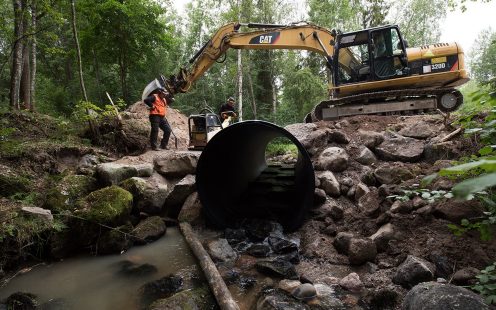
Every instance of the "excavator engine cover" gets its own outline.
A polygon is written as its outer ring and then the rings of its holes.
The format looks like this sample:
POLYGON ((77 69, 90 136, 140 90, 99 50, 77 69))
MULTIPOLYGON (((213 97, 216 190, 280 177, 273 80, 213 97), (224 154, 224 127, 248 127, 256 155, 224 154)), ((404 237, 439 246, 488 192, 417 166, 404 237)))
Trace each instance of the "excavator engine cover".
POLYGON ((234 227, 241 219, 252 218, 274 220, 282 224, 286 231, 294 231, 302 225, 307 211, 313 204, 315 185, 315 179, 313 167, 309 155, 301 144, 293 135, 283 128, 271 123, 263 121, 246 121, 233 124, 219 132, 208 142, 199 159, 196 174, 196 184, 203 211, 208 223, 219 228, 234 227), (271 141, 279 137, 288 138, 298 148, 298 159, 294 165, 274 167, 266 162, 266 148, 271 141))

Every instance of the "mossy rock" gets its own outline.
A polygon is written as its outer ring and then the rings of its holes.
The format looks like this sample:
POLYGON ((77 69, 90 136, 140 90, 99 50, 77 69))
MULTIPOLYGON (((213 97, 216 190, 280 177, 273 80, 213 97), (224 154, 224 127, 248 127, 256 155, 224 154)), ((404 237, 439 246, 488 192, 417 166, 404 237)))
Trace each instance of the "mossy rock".
POLYGON ((77 201, 75 214, 90 222, 113 226, 114 227, 125 224, 131 212, 132 207, 133 197, 131 193, 117 186, 113 185, 93 192, 81 199, 77 201))
POLYGON ((166 233, 166 226, 163 220, 158 216, 153 216, 148 218, 147 218, 138 224, 132 232, 136 244, 143 244, 148 243, 154 241, 158 239, 166 233))
POLYGON ((132 241, 129 234, 133 228, 131 224, 125 224, 127 225, 120 226, 116 229, 110 230, 104 233, 99 237, 97 242, 98 254, 118 254, 125 250, 129 249, 132 245, 132 241))
POLYGON ((91 176, 81 175, 68 175, 61 180, 54 188, 50 189, 47 195, 47 200, 44 207, 58 213, 64 211, 74 211, 76 201, 93 191, 97 188, 97 180, 91 176))
POLYGON ((147 186, 147 184, 145 180, 141 178, 137 177, 133 177, 128 179, 127 179, 120 183, 119 186, 130 192, 135 197, 141 197, 145 191, 147 186))
POLYGON ((9 197, 17 193, 24 193, 29 192, 29 190, 31 183, 27 178, 18 175, 8 167, 0 165, 0 196, 9 197))
POLYGON ((213 309, 218 309, 217 304, 213 295, 210 291, 207 285, 191 290, 185 290, 175 294, 168 298, 158 300, 154 302, 149 306, 148 310, 172 310, 177 309, 190 310, 213 309))

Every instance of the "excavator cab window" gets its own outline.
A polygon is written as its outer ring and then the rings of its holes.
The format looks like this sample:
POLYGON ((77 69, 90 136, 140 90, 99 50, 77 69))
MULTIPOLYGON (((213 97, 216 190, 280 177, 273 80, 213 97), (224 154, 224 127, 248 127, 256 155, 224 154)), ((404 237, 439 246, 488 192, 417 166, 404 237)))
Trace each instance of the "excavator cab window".
POLYGON ((405 75, 405 53, 397 28, 387 28, 371 32, 371 39, 372 53, 374 61, 374 73, 377 79, 385 79, 405 75))
POLYGON ((368 32, 360 32, 358 33, 353 33, 344 35, 339 38, 339 43, 337 73, 338 84, 347 84, 370 80, 370 58, 369 45, 368 32))

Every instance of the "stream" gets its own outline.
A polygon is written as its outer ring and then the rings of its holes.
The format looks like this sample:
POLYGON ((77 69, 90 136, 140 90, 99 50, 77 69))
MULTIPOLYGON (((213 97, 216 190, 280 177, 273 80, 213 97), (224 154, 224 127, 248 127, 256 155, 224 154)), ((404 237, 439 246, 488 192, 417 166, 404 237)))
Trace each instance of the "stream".
POLYGON ((47 265, 40 265, 25 273, 17 276, 0 289, 0 301, 17 292, 28 292, 36 295, 39 303, 60 304, 54 305, 56 309, 67 308, 76 310, 85 309, 115 309, 130 310, 139 308, 139 290, 142 285, 170 274, 186 270, 199 270, 194 257, 177 227, 167 229, 166 235, 160 239, 148 245, 135 247, 120 255, 113 255, 92 257, 88 256, 73 258, 47 265), (158 271, 151 274, 138 276, 121 273, 123 262, 127 260, 138 265, 147 263, 156 267, 158 271))

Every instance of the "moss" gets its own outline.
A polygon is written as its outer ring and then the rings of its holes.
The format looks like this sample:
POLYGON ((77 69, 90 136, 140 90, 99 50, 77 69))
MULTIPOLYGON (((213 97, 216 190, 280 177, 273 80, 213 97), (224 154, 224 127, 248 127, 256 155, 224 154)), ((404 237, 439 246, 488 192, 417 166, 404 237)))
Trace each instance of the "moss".
POLYGON ((91 222, 101 224, 114 226, 124 224, 131 211, 133 198, 131 193, 117 186, 113 185, 93 192, 81 199, 76 204, 77 209, 76 209, 75 214, 91 222))
POLYGON ((119 185, 123 188, 130 192, 135 198, 140 197, 145 192, 147 184, 146 181, 140 178, 136 177, 132 177, 121 182, 119 185))
POLYGON ((97 180, 93 177, 82 175, 68 175, 61 180, 56 186, 48 191, 45 207, 57 213, 65 211, 74 211, 76 201, 96 189, 97 180))
POLYGON ((17 193, 24 193, 28 192, 30 187, 31 183, 28 179, 14 174, 9 173, 7 174, 0 174, 0 196, 8 197, 13 195, 17 193))
POLYGON ((181 309, 185 310, 206 309, 216 309, 217 304, 213 295, 210 291, 207 285, 191 290, 185 290, 178 293, 169 298, 163 299, 158 300, 151 304, 148 309, 153 310, 164 310, 181 309))

